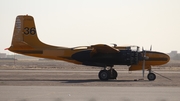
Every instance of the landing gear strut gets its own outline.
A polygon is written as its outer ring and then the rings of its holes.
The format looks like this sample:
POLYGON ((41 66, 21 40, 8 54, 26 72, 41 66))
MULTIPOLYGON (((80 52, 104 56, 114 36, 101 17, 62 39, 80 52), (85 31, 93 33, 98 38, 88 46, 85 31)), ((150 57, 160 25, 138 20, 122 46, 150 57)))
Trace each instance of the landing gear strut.
POLYGON ((98 75, 100 80, 105 81, 107 81, 109 79, 116 79, 118 75, 117 71, 111 67, 109 70, 106 70, 104 67, 104 70, 101 70, 98 75))

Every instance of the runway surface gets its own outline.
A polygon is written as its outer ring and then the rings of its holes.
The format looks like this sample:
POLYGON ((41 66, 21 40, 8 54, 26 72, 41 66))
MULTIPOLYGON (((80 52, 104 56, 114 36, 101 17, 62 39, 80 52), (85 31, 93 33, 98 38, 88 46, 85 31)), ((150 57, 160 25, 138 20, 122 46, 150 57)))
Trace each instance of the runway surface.
POLYGON ((180 71, 155 71, 159 74, 164 76, 163 77, 158 75, 156 81, 148 81, 146 77, 145 80, 137 80, 143 77, 142 76, 141 71, 135 72, 130 73, 126 71, 118 71, 118 76, 117 80, 100 81, 98 77, 98 71, 75 71, 69 70, 65 71, 59 70, 53 70, 43 69, 45 70, 37 69, 32 70, 23 69, 25 70, 0 70, 0 101, 179 101, 180 97, 180 71))
MULTIPOLYGON (((48 86, 110 86, 129 87, 157 87, 161 86, 168 87, 180 87, 180 72, 178 71, 158 71, 156 72, 161 75, 157 75, 157 79, 154 81, 148 81, 146 77, 145 76, 145 80, 137 80, 142 78, 142 73, 141 71, 129 73, 128 71, 118 71, 118 75, 117 80, 101 81, 100 81, 98 77, 98 72, 100 71, 74 71, 50 70, 0 70, 0 86, 48 86)), ((147 76, 147 71, 146 74, 147 76)))
POLYGON ((180 93, 180 88, 178 87, 81 87, 75 86, 77 87, 61 86, 12 86, 0 86, 0 97, 1 101, 179 101, 180 97, 179 95, 180 93))

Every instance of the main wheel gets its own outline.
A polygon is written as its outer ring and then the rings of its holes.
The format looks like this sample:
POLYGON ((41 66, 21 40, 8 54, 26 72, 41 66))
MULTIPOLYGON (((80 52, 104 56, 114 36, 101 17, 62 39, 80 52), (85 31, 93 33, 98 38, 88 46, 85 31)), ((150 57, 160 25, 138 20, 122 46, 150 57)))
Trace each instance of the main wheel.
POLYGON ((110 75, 109 79, 116 79, 118 75, 117 71, 114 69, 110 70, 112 69, 108 70, 108 71, 110 75))
POLYGON ((106 70, 102 70, 98 73, 100 74, 98 75, 100 80, 105 81, 107 81, 109 79, 110 75, 108 71, 106 70))
POLYGON ((154 81, 156 79, 156 75, 153 73, 149 73, 147 76, 148 80, 150 81, 154 81))

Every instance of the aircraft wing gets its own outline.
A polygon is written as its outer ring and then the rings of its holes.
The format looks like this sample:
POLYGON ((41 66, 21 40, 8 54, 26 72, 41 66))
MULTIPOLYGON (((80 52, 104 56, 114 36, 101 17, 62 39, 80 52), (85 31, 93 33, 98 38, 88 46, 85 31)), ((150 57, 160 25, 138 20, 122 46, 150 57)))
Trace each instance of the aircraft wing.
POLYGON ((90 47, 94 49, 93 50, 92 52, 97 53, 116 53, 120 52, 116 49, 107 45, 103 44, 99 44, 97 45, 93 45, 90 47))

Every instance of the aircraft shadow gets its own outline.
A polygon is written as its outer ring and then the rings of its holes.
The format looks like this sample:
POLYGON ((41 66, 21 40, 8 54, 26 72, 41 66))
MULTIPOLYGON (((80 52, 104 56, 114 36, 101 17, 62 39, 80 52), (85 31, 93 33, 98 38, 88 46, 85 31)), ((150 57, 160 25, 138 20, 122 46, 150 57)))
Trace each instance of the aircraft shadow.
POLYGON ((102 81, 98 79, 88 79, 84 80, 59 80, 62 81, 64 83, 82 83, 95 82, 149 82, 149 80, 136 80, 138 81, 132 80, 114 80, 102 81))
POLYGON ((114 80, 102 81, 98 79, 80 79, 82 80, 74 79, 67 79, 69 80, 62 79, 64 80, 60 79, 0 79, 0 81, 50 81, 51 83, 51 81, 55 82, 70 83, 82 83, 97 82, 149 82, 149 80, 114 80))

